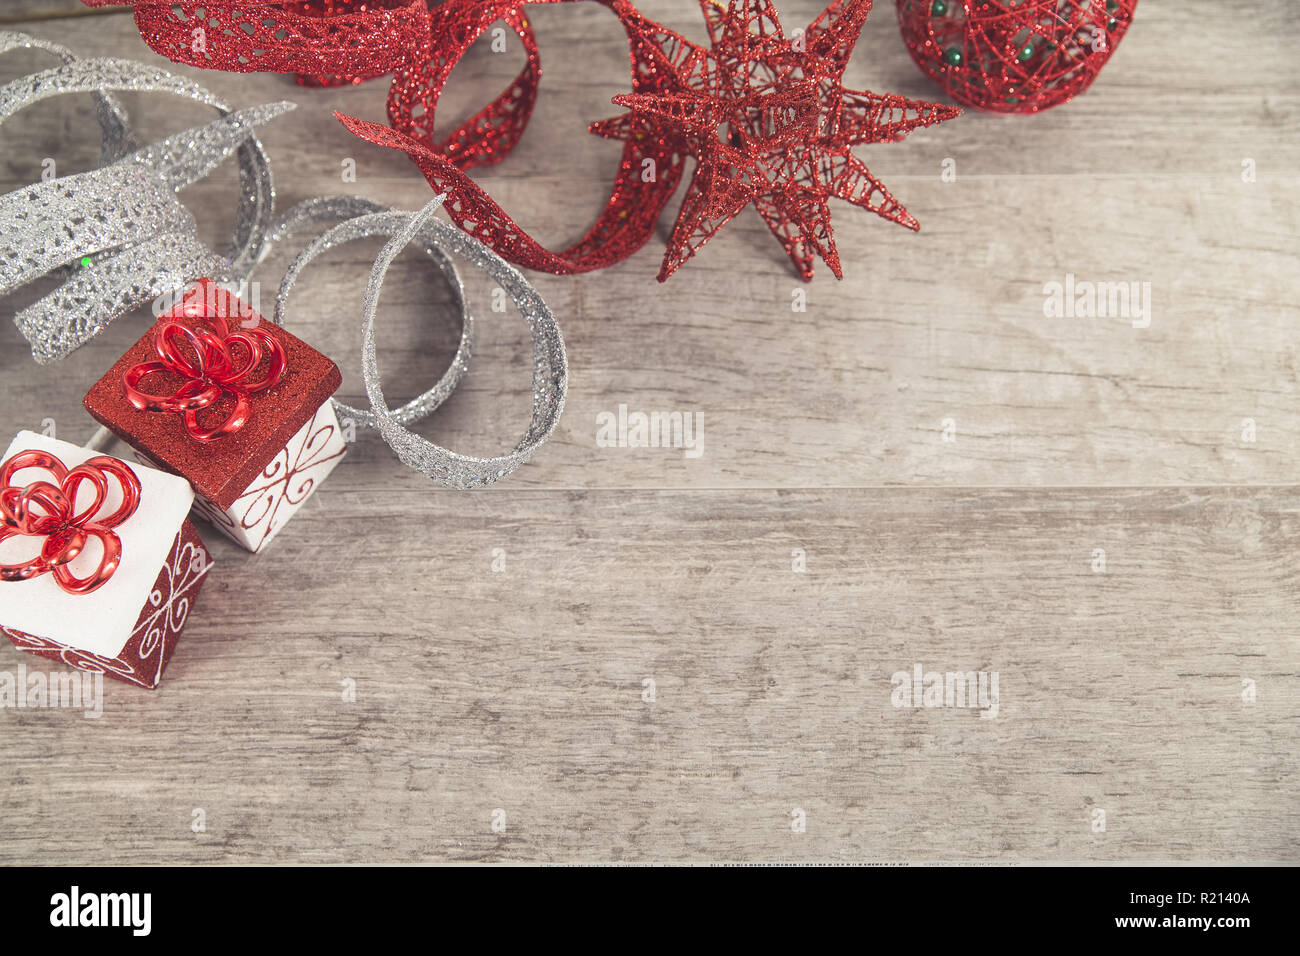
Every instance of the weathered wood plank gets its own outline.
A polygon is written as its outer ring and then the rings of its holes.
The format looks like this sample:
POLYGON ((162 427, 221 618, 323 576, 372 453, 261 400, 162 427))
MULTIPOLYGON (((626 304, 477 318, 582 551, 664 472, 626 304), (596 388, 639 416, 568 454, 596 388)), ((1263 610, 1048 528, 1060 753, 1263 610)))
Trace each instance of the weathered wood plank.
MULTIPOLYGON (((87 722, 76 710, 6 710, 1 860, 109 861, 758 859, 1279 860, 1297 858, 1295 623, 1300 494, 1292 490, 570 492, 435 493, 398 469, 349 466, 321 490, 273 554, 249 558, 219 543, 216 567, 162 688, 152 695, 110 685, 102 719, 87 722), (893 707, 891 674, 924 670, 999 672, 998 716, 982 720, 975 710, 893 707), (190 832, 192 809, 206 810, 206 833, 190 832), (1258 701, 1242 703, 1242 678, 1256 681, 1258 701), (807 812, 807 832, 791 832, 793 809, 807 812), (1093 548, 1106 549, 1106 572, 1093 573, 1093 548), (792 572, 793 549, 806 550, 806 572, 792 572), (356 681, 356 703, 340 701, 345 679, 356 681), (505 833, 490 828, 495 808, 506 811, 505 833), (1093 809, 1106 811, 1105 833, 1093 832, 1093 809), (492 572, 495 548, 504 551, 504 571, 492 572)), ((19 653, 0 648, 0 669, 15 669, 19 653)))
POLYGON ((0 8, 0 26, 7 26, 15 24, 28 25, 44 21, 76 17, 114 14, 120 12, 115 10, 87 8, 80 0, 6 0, 0 8))
MULTIPOLYGON (((757 218, 742 216, 664 287, 653 282, 663 242, 613 269, 580 277, 533 276, 561 320, 570 350, 573 386, 557 437, 507 483, 471 496, 437 489, 400 466, 380 441, 367 435, 265 556, 248 556, 205 532, 219 560, 161 690, 151 696, 111 682, 99 722, 71 710, 0 710, 0 862, 863 859, 1296 861, 1300 803, 1295 799, 1299 492, 1290 487, 1204 487, 1294 483, 1300 459, 1295 360, 1298 137, 1292 7, 1195 1, 1172 8, 1150 2, 1093 92, 1033 120, 970 115, 863 156, 925 226, 914 236, 841 204, 834 218, 848 276, 809 285, 807 313, 790 311, 797 282, 757 218), (1044 318, 1043 285, 1066 277, 1152 283, 1153 320, 1044 318), (913 668, 999 672, 999 713, 892 706, 890 676, 913 668), (596 447, 596 416, 631 408, 703 414, 705 452, 596 447), (191 831, 193 809, 205 809, 207 832, 191 831), (806 833, 791 831, 793 809, 806 811, 806 833)), ((600 206, 616 148, 582 132, 626 83, 618 23, 595 4, 535 10, 546 73, 534 123, 509 161, 475 175, 518 220, 555 246, 577 238, 600 206)), ((355 192, 414 209, 431 195, 408 161, 350 138, 329 110, 382 119, 385 84, 305 91, 289 78, 193 73, 236 106, 291 97, 301 108, 265 130, 284 205, 313 194, 355 192), (339 179, 347 157, 358 161, 357 184, 339 179)), ((511 448, 527 422, 529 355, 519 323, 489 312, 489 284, 470 275, 481 343, 469 381, 421 432, 464 452, 511 448)), ((144 328, 139 315, 53 369, 35 367, 11 322, 0 321, 0 435, 53 418, 63 439, 91 433, 80 396, 144 328)), ((395 398, 437 375, 457 340, 444 289, 411 253, 385 284, 381 358, 395 398)), ((332 252, 306 274, 291 303, 290 325, 345 366, 345 394, 359 395, 357 310, 376 241, 332 252)), ((0 129, 0 190, 35 180, 48 156, 66 173, 96 162, 90 99, 72 98, 20 114, 0 129)), ((852 83, 937 98, 901 47, 889 2, 879 0, 849 70, 852 83)), ((29 26, 91 55, 125 55, 160 64, 123 13, 29 26)), ((500 88, 517 68, 518 52, 470 54, 448 90, 448 119, 500 88)), ((213 242, 230 227, 233 167, 184 194, 213 242)), ((205 120, 203 109, 149 96, 126 98, 145 132, 159 136, 205 120)), ((644 11, 692 37, 703 36, 696 6, 644 0, 644 11)), ((19 52, 0 59, 0 81, 49 65, 49 58, 19 52)), ((293 249, 284 249, 261 272, 265 309, 293 249)), ((781 2, 786 26, 810 21, 820 3, 781 2)), ((0 646, 0 672, 38 663, 0 646)), ((32 295, 0 301, 6 316, 32 295)))

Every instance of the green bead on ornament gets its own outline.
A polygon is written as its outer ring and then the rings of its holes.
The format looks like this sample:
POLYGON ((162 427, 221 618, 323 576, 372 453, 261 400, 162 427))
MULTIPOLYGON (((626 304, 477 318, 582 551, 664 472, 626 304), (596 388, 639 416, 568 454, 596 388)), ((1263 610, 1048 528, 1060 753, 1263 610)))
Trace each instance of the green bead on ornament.
POLYGON ((1035 113, 1065 103, 1089 88, 1130 26, 1140 0, 895 0, 904 42, 914 61, 955 100, 970 107, 1006 113, 1035 113))

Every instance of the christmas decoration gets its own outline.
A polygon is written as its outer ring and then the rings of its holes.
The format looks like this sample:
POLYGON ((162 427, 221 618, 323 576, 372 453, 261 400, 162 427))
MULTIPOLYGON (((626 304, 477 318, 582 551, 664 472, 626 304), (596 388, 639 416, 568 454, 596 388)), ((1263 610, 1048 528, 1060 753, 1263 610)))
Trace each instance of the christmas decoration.
MULTIPOLYGON (((401 407, 389 411, 388 417, 400 425, 410 425, 430 415, 450 396, 468 369, 473 347, 474 321, 466 302, 464 287, 454 261, 440 248, 431 226, 421 231, 419 247, 439 268, 452 290, 455 302, 454 312, 461 317, 462 332, 459 346, 446 371, 436 384, 401 407)), ((279 219, 274 230, 274 238, 279 241, 309 225, 337 224, 367 216, 374 235, 391 236, 390 221, 405 224, 410 215, 387 206, 357 197, 317 197, 300 202, 279 219)), ((297 257, 286 273, 276 297, 273 321, 283 325, 288 299, 303 269, 322 249, 323 243, 348 242, 346 237, 329 238, 319 234, 297 257)), ((335 399, 331 401, 337 415, 361 427, 376 428, 377 417, 369 410, 351 407, 335 399)))
POLYGON ((121 541, 113 529, 131 517, 139 506, 140 483, 132 469, 107 456, 96 456, 71 469, 51 453, 30 450, 12 456, 0 466, 0 544, 12 537, 33 537, 43 541, 38 555, 17 564, 0 564, 0 581, 23 581, 51 572, 56 584, 69 594, 87 594, 106 584, 121 561, 121 541), (99 540, 101 556, 92 573, 83 578, 75 577, 68 566, 83 553, 90 538, 99 540), (29 470, 46 471, 55 481, 38 481, 21 488, 11 484, 15 473, 29 470), (103 514, 110 491, 110 476, 116 483, 120 506, 109 514, 103 514), (88 483, 95 493, 91 503, 78 511, 78 492, 88 483))
MULTIPOLYGON (((450 0, 432 10, 431 41, 419 54, 406 60, 395 72, 386 107, 391 127, 418 139, 461 170, 500 162, 514 147, 525 130, 535 104, 541 73, 539 45, 523 10, 525 0, 450 0), (442 141, 435 140, 434 115, 443 87, 462 56, 487 29, 497 22, 504 23, 521 39, 526 63, 504 91, 442 141)), ((539 0, 546 3, 567 2, 571 0, 539 0)))
MULTIPOLYGON (((49 273, 66 282, 17 314, 15 320, 39 363, 60 360, 129 310, 207 273, 232 282, 246 277, 261 252, 273 212, 273 193, 269 163, 252 130, 293 107, 292 103, 279 103, 233 112, 199 85, 168 73, 124 59, 73 60, 0 87, 0 123, 23 107, 63 92, 93 92, 100 95, 104 155, 120 157, 100 169, 41 182, 0 197, 0 220, 12 224, 0 240, 0 296, 49 273), (179 133, 151 145, 129 151, 131 136, 103 94, 119 90, 168 92, 212 106, 223 115, 216 122, 179 133), (233 248, 216 254, 198 239, 195 219, 176 198, 177 191, 209 174, 230 152, 238 150, 242 187, 233 248)), ((30 45, 32 38, 0 30, 0 52, 30 45)))
MULTIPOLYGON (((900 140, 909 132, 959 115, 957 109, 891 95, 845 89, 841 78, 871 6, 871 0, 835 0, 803 31, 787 39, 769 0, 729 0, 728 5, 701 0, 712 48, 698 47, 674 35, 656 39, 676 74, 678 88, 666 94, 633 93, 614 97, 614 103, 631 108, 633 116, 698 160, 658 277, 665 280, 747 205, 754 205, 805 281, 812 279, 814 254, 820 256, 838 279, 843 275, 830 226, 829 198, 842 199, 916 231, 920 226, 851 152, 853 146, 900 140)), ((613 139, 627 136, 629 125, 609 120, 592 130, 613 139)), ((642 31, 661 30, 644 20, 642 31)))
POLYGON ((187 517, 194 495, 185 480, 30 432, 21 432, 10 445, 0 469, 0 553, 5 563, 0 574, 0 630, 18 649, 148 688, 157 687, 212 561, 187 517))
MULTIPOLYGON (((101 165, 109 165, 136 147, 129 129, 127 113, 116 96, 97 90, 91 94, 96 104, 102 139, 101 165)), ((25 34, 12 31, 0 31, 0 54, 16 49, 42 50, 55 56, 67 65, 82 59, 72 51, 61 45, 25 34)))
POLYGON ((870 6, 870 0, 836 0, 805 30, 787 38, 767 0, 732 0, 726 7, 702 0, 711 46, 702 47, 645 18, 629 3, 607 0, 628 32, 634 91, 614 98, 629 114, 592 125, 592 133, 624 142, 624 155, 609 204, 594 228, 574 247, 556 255, 538 245, 459 169, 451 157, 427 142, 440 84, 484 24, 519 7, 518 3, 451 0, 441 8, 440 24, 471 24, 448 35, 433 79, 422 94, 424 140, 403 131, 340 115, 345 127, 374 143, 407 151, 433 186, 448 193, 448 212, 458 225, 512 261, 536 269, 564 274, 603 267, 624 259, 643 244, 679 180, 685 155, 698 161, 658 278, 664 281, 746 205, 754 204, 806 280, 811 279, 814 256, 820 254, 838 277, 842 272, 829 227, 829 198, 841 198, 915 230, 919 225, 850 151, 854 145, 901 140, 909 131, 956 116, 959 110, 891 95, 845 89, 840 80, 870 6))
POLYGON ((896 0, 902 37, 917 64, 958 102, 981 109, 1007 113, 1032 113, 1064 103, 1089 87, 1124 36, 1134 15, 1138 0, 896 0))
POLYGON ((910 131, 957 115, 950 107, 842 87, 842 74, 871 5, 870 0, 836 0, 805 30, 785 36, 769 0, 700 0, 711 38, 708 48, 693 43, 642 16, 628 0, 597 0, 617 14, 628 36, 632 92, 614 100, 631 112, 591 126, 592 133, 624 142, 623 156, 605 209, 584 237, 568 249, 552 252, 525 233, 464 171, 500 161, 517 143, 533 110, 540 78, 539 50, 524 11, 530 0, 448 0, 429 12, 421 4, 394 0, 377 5, 325 0, 286 5, 250 4, 214 12, 202 5, 140 0, 133 5, 142 35, 155 50, 181 63, 237 71, 296 70, 332 83, 341 68, 347 81, 394 72, 388 105, 390 127, 340 115, 347 129, 375 143, 408 152, 435 189, 448 194, 447 212, 459 226, 515 263, 561 275, 607 267, 643 246, 682 175, 686 155, 698 161, 659 276, 664 281, 745 206, 753 204, 807 281, 818 255, 842 275, 829 223, 829 198, 841 198, 914 230, 920 226, 850 150, 858 145, 899 140, 910 131), (497 21, 506 23, 523 41, 527 63, 507 89, 441 142, 434 137, 437 102, 453 69, 476 40, 497 21))
POLYGON ((338 366, 284 330, 270 323, 225 290, 205 278, 190 288, 155 328, 146 333, 88 393, 84 403, 91 415, 129 444, 142 462, 185 477, 200 497, 197 509, 240 546, 256 552, 271 540, 338 463, 347 449, 328 399, 341 383, 338 366), (172 394, 144 395, 138 389, 145 376, 158 376, 162 388, 170 380, 172 394), (228 324, 237 318, 239 329, 231 332, 228 324))
POLYGON ((277 339, 263 328, 230 330, 226 317, 194 300, 182 304, 185 321, 161 321, 153 329, 153 346, 158 359, 133 366, 123 376, 123 389, 129 402, 139 410, 181 414, 188 435, 198 441, 209 442, 240 430, 248 421, 252 394, 277 386, 286 371, 286 357, 277 339), (209 429, 199 425, 198 413, 230 395, 235 405, 218 425, 209 429), (183 382, 168 394, 153 394, 140 390, 145 377, 169 373, 179 375, 183 382), (270 359, 270 366, 256 378, 264 353, 270 359), (192 321, 201 317, 203 326, 192 321))
MULTIPOLYGON (((180 64, 236 72, 295 72, 303 85, 331 85, 356 83, 390 73, 394 75, 387 106, 391 124, 406 131, 423 130, 432 146, 432 122, 421 116, 435 101, 451 65, 445 62, 448 37, 466 27, 459 17, 464 5, 456 5, 448 19, 448 4, 429 10, 427 0, 305 0, 287 3, 243 3, 233 6, 148 0, 82 0, 89 6, 132 6, 142 38, 153 50, 180 64)), ((463 168, 497 162, 514 146, 529 120, 540 76, 537 40, 516 3, 499 16, 521 38, 527 59, 524 68, 502 93, 435 147, 463 168)), ((498 19, 494 12, 477 29, 476 36, 498 19)), ((482 3, 480 13, 492 13, 497 5, 482 3)))
MULTIPOLYGON (((557 274, 579 273, 614 265, 640 248, 652 235, 660 213, 680 181, 684 160, 673 142, 657 139, 643 128, 628 134, 609 200, 593 226, 578 242, 563 251, 551 252, 522 229, 463 170, 501 160, 520 137, 535 101, 539 73, 528 67, 502 96, 442 143, 433 140, 437 104, 443 87, 455 66, 485 30, 500 19, 525 35, 527 0, 450 0, 435 9, 434 48, 427 59, 414 62, 395 78, 388 106, 392 128, 336 113, 347 129, 373 143, 407 152, 437 192, 447 193, 446 212, 461 228, 510 261, 526 267, 557 274)), ((597 0, 618 15, 628 36, 632 90, 647 94, 663 91, 673 79, 662 54, 641 26, 640 16, 626 0, 597 0)), ((537 63, 536 46, 524 40, 531 68, 537 63)), ((539 2, 574 2, 570 0, 535 0, 539 2)))
POLYGON ((82 0, 88 7, 133 6, 138 30, 152 49, 174 61, 192 66, 236 72, 282 72, 299 74, 300 83, 327 85, 356 83, 392 72, 405 59, 429 45, 430 27, 427 0, 305 0, 241 4, 181 3, 162 0, 82 0))
MULTIPOLYGON (((171 193, 204 174, 241 142, 241 174, 248 172, 237 262, 223 263, 243 282, 275 243, 308 224, 345 221, 302 255, 280 289, 277 322, 290 287, 305 263, 329 244, 364 235, 406 235, 409 222, 420 219, 415 237, 453 285, 462 323, 462 343, 450 368, 433 388, 397 409, 387 408, 373 361, 363 368, 373 408, 364 411, 326 400, 338 385, 338 368, 294 338, 281 357, 274 344, 288 334, 260 328, 261 319, 207 278, 183 300, 182 309, 204 302, 199 314, 175 314, 144 337, 87 396, 87 408, 137 444, 137 458, 190 477, 201 493, 196 508, 247 547, 256 549, 269 540, 344 451, 334 408, 354 425, 377 428, 408 464, 454 487, 477 487, 500 479, 522 464, 553 431, 563 405, 568 372, 558 325, 531 285, 480 243, 429 219, 436 202, 418 214, 402 213, 357 197, 315 197, 274 220, 270 168, 249 127, 293 106, 285 103, 251 109, 123 155, 131 134, 109 93, 99 91, 106 155, 121 157, 108 167, 0 197, 0 220, 16 224, 0 245, 0 294, 46 273, 72 276, 66 286, 16 317, 39 362, 59 361, 139 300, 183 288, 200 265, 223 265, 193 239, 193 220, 171 193), (435 410, 455 388, 469 367, 473 325, 451 251, 488 271, 515 299, 533 332, 535 401, 532 427, 512 454, 490 459, 467 458, 430 445, 402 430, 435 410), (273 409, 270 424, 256 420, 262 406, 273 409), (185 324, 192 319, 212 320, 202 331, 185 324), (293 382, 319 385, 305 397, 293 382), (280 444, 266 445, 268 427, 280 444), (239 315, 239 330, 226 319, 239 315)), ((0 30, 0 49, 45 48, 73 64, 0 88, 0 119, 29 102, 63 91, 159 90, 190 96, 224 111, 225 107, 189 81, 124 60, 79 61, 68 50, 0 30)), ((388 264, 376 263, 371 283, 381 283, 388 264)))
POLYGON ((568 364, 556 319, 524 277, 478 241, 431 218, 445 197, 439 196, 418 213, 399 212, 358 197, 315 197, 274 219, 270 167, 250 129, 293 105, 277 104, 234 114, 190 82, 123 60, 82 61, 59 46, 0 30, 0 53, 19 48, 46 49, 66 65, 0 88, 0 122, 22 106, 58 92, 93 91, 99 108, 105 167, 0 196, 0 293, 44 275, 73 276, 66 286, 17 316, 39 362, 58 361, 136 303, 184 287, 180 300, 90 390, 83 403, 105 429, 132 444, 141 467, 31 433, 19 434, 0 469, 0 629, 21 650, 149 688, 157 686, 212 561, 186 515, 192 508, 245 548, 256 552, 272 538, 347 452, 331 396, 342 381, 337 366, 279 326, 290 291, 304 267, 319 253, 356 237, 392 236, 373 266, 363 305, 363 375, 371 408, 367 412, 338 404, 356 425, 375 427, 404 463, 453 488, 478 488, 507 476, 551 436, 563 410, 568 364), (467 373, 474 328, 452 254, 483 268, 513 300, 530 329, 533 345, 534 416, 512 453, 492 458, 470 458, 429 443, 405 428, 438 408, 467 373), (399 408, 390 409, 381 387, 376 355, 375 313, 382 284, 393 258, 412 241, 433 260, 451 283, 462 318, 462 341, 450 368, 432 388, 399 408), (197 266, 223 262, 194 239, 194 218, 175 200, 175 191, 204 175, 235 148, 240 150, 243 201, 230 270, 246 277, 274 243, 310 223, 337 222, 296 259, 277 294, 275 325, 209 278, 183 285, 197 266), (139 149, 113 90, 171 91, 217 107, 224 119, 139 149))
MULTIPOLYGON (((277 295, 276 320, 283 316, 285 302, 303 267, 319 254, 340 244, 367 236, 384 235, 392 236, 374 263, 365 294, 363 313, 362 370, 371 409, 369 420, 403 463, 442 484, 463 489, 483 487, 507 476, 525 462, 552 435, 562 413, 567 386, 567 358, 560 330, 553 314, 525 277, 485 246, 432 217, 446 197, 438 196, 416 214, 400 212, 375 213, 348 219, 319 236, 301 253, 287 273, 277 295), (422 245, 439 247, 482 268, 513 301, 530 329, 533 348, 533 413, 528 430, 510 454, 489 458, 477 458, 456 454, 424 439, 403 427, 438 405, 451 390, 441 385, 397 412, 390 410, 382 390, 376 355, 375 316, 383 281, 394 258, 406 245, 418 239, 422 245)), ((468 360, 468 330, 453 366, 468 360)))

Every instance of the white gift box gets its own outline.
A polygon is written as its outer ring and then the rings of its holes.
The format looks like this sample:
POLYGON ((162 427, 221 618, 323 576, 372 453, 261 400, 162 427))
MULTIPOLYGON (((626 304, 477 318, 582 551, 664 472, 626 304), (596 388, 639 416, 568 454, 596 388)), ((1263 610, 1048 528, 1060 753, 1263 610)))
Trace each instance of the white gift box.
MULTIPOLYGON (((24 581, 0 581, 0 628, 15 646, 87 670, 97 671, 147 687, 156 687, 197 592, 213 562, 186 518, 195 498, 188 481, 151 468, 129 464, 140 483, 140 504, 132 516, 112 529, 121 541, 121 561, 111 577, 97 589, 85 594, 67 593, 49 572, 24 581)), ((2 460, 28 450, 49 452, 70 469, 102 453, 25 430, 14 438, 2 460)), ((0 544, 0 563, 18 563, 35 555, 43 539, 17 535, 0 544)), ((80 578, 94 571, 102 553, 97 543, 91 543, 68 567, 80 578)), ((46 469, 28 468, 15 472, 9 486, 22 487, 37 481, 57 482, 46 469)), ((109 515, 120 505, 123 497, 118 482, 110 477, 107 496, 97 514, 109 515)), ((82 483, 77 492, 77 505, 84 509, 94 500, 90 483, 82 483)))
MULTIPOLYGON (((256 553, 266 546, 304 504, 318 486, 342 460, 347 448, 331 402, 327 401, 272 459, 229 508, 222 509, 218 504, 200 495, 195 498, 194 511, 220 532, 248 551, 256 553)), ((144 452, 135 449, 134 457, 145 465, 156 465, 144 452)))

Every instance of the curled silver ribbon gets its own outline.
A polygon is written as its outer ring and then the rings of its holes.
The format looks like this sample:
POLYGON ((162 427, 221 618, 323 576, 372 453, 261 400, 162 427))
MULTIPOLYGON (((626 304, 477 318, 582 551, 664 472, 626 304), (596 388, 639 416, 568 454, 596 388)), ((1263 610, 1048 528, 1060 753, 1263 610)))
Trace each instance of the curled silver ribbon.
MULTIPOLYGON (((119 159, 134 148, 134 140, 129 125, 127 113, 118 100, 111 94, 96 90, 93 94, 96 104, 102 134, 101 143, 101 165, 107 165, 119 159)), ((0 54, 16 49, 39 49, 55 55, 69 65, 81 58, 62 45, 13 31, 0 31, 0 54)))
POLYGON ((365 236, 390 236, 372 269, 364 298, 362 368, 370 411, 333 401, 341 416, 377 430, 403 463, 448 486, 465 489, 487 486, 515 471, 553 433, 563 409, 568 375, 564 342, 553 314, 520 272, 474 238, 432 217, 445 198, 441 195, 413 214, 354 197, 319 197, 304 201, 273 220, 274 191, 270 164, 252 129, 295 106, 291 103, 269 104, 235 112, 191 80, 127 60, 77 57, 64 48, 20 34, 0 30, 0 53, 22 47, 45 49, 65 60, 63 65, 0 87, 0 123, 26 105, 69 91, 95 94, 100 119, 104 165, 99 169, 34 185, 0 197, 0 222, 7 226, 0 247, 0 295, 47 273, 67 278, 63 285, 14 317, 41 364, 65 357, 123 313, 206 276, 225 282, 245 281, 273 244, 309 224, 338 223, 316 237, 292 263, 277 293, 274 322, 283 322, 287 298, 304 267, 324 250, 365 236), (467 372, 473 346, 473 321, 453 255, 461 256, 493 277, 515 302, 530 329, 533 347, 533 413, 528 430, 510 453, 489 459, 460 455, 417 436, 406 428, 439 408, 467 372), (462 340, 448 370, 435 385, 398 409, 390 409, 382 389, 376 353, 375 313, 384 278, 397 253, 416 240, 451 283, 462 318, 462 340), (177 190, 205 176, 233 150, 238 150, 241 194, 234 246, 226 258, 215 254, 198 240, 193 215, 175 198, 177 190), (136 149, 125 114, 112 91, 168 92, 212 106, 222 115, 214 122, 136 149))
POLYGON ((228 282, 245 279, 261 255, 273 213, 274 189, 269 161, 253 129, 295 106, 288 102, 233 112, 203 87, 184 78, 133 61, 110 58, 79 58, 60 46, 8 31, 0 31, 0 53, 19 48, 40 48, 59 56, 65 64, 0 86, 0 123, 27 105, 62 93, 89 92, 98 97, 103 155, 113 160, 99 169, 20 190, 0 198, 1 221, 25 224, 18 230, 7 230, 0 246, 0 295, 52 271, 64 284, 14 317, 40 364, 61 360, 125 312, 204 275, 228 282), (233 150, 238 150, 241 188, 234 242, 226 254, 216 254, 198 241, 195 219, 176 199, 175 192, 206 175, 233 150), (129 125, 112 91, 166 92, 212 106, 222 118, 133 151, 129 125), (143 167, 155 175, 143 177, 128 167, 143 167))
MULTIPOLYGON (((391 237, 399 233, 409 221, 411 215, 371 201, 353 197, 317 197, 297 204, 272 226, 272 242, 310 222, 344 220, 326 232, 319 235, 301 252, 288 269, 277 292, 273 322, 283 325, 289 295, 305 266, 318 255, 334 247, 357 239, 379 235, 391 237)), ((388 414, 395 421, 406 426, 427 417, 450 396, 468 369, 473 347, 473 317, 467 305, 462 281, 454 263, 439 247, 433 230, 425 229, 419 235, 423 252, 434 260, 451 285, 462 320, 462 334, 458 349, 443 377, 430 389, 388 414)), ((374 413, 333 400, 334 408, 341 418, 349 418, 363 427, 377 428, 378 420, 374 413)))
MULTIPOLYGON (((366 413, 335 401, 338 411, 376 429, 403 463, 442 484, 461 489, 482 488, 514 472, 548 439, 560 419, 567 388, 567 359, 562 336, 553 314, 520 272, 478 241, 432 217, 446 197, 438 196, 418 212, 376 211, 349 219, 320 234, 293 262, 276 296, 275 322, 283 321, 287 297, 305 265, 326 249, 366 236, 385 235, 392 236, 374 263, 366 289, 363 310, 362 372, 372 412, 366 413), (488 273, 511 296, 530 329, 533 347, 533 415, 526 433, 510 454, 489 458, 467 457, 430 442, 404 427, 428 415, 446 399, 467 369, 472 344, 472 317, 465 307, 461 346, 443 378, 430 390, 398 409, 390 409, 382 389, 376 351, 376 312, 383 281, 392 262, 401 250, 416 239, 435 262, 451 264, 447 254, 457 254, 488 273)), ((454 287, 463 308, 463 288, 451 265, 454 287)))

